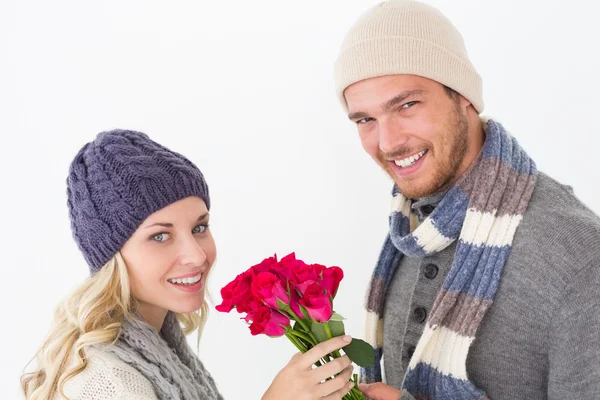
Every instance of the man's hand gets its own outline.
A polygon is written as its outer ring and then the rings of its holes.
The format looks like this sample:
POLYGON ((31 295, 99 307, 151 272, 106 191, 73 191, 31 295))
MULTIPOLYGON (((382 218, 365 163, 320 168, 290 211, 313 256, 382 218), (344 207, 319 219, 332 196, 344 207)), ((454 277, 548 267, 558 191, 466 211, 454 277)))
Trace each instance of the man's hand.
POLYGON ((399 400, 401 395, 401 391, 393 387, 384 384, 380 382, 372 384, 359 384, 359 390, 368 398, 374 400, 399 400))

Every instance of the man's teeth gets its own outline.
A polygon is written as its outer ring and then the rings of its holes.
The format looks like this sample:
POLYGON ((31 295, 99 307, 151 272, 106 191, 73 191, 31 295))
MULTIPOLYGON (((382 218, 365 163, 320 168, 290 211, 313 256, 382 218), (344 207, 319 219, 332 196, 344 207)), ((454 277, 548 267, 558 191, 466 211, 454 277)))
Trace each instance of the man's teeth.
POLYGON ((202 276, 202 272, 200 274, 196 276, 183 278, 179 279, 168 279, 169 282, 176 284, 191 285, 196 283, 201 280, 202 276))
POLYGON ((394 161, 396 165, 402 168, 406 168, 411 166, 418 160, 426 153, 426 149, 416 154, 401 160, 396 160, 394 161))

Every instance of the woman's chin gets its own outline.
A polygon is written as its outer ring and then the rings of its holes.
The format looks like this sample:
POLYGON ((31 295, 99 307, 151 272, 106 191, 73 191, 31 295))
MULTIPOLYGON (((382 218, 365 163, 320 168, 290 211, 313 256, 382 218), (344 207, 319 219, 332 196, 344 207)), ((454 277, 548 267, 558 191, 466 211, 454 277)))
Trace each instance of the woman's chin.
POLYGON ((198 299, 200 300, 195 300, 190 302, 186 302, 186 304, 179 304, 178 303, 176 307, 171 308, 171 311, 179 314, 196 312, 197 311, 201 309, 203 304, 203 296, 198 299))

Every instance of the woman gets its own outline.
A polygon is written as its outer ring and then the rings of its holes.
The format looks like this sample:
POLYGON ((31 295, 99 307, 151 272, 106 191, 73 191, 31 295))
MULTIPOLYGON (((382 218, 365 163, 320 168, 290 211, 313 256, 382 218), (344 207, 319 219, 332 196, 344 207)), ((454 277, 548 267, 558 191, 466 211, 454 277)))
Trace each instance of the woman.
MULTIPOLYGON (((88 263, 90 276, 57 310, 52 331, 38 354, 37 371, 22 376, 22 386, 27 399, 36 400, 58 399, 182 399, 187 400, 222 399, 215 382, 188 345, 184 335, 203 328, 208 309, 204 297, 206 281, 216 257, 215 244, 209 228, 210 201, 208 187, 200 170, 183 156, 160 145, 141 132, 115 130, 99 134, 94 141, 85 145, 72 162, 67 182, 68 205, 73 236, 88 263)), ((310 367, 327 354, 348 344, 350 338, 333 338, 304 354, 297 354, 276 377, 262 400, 303 399, 340 399, 350 390, 351 362, 346 356, 316 369, 310 367)))

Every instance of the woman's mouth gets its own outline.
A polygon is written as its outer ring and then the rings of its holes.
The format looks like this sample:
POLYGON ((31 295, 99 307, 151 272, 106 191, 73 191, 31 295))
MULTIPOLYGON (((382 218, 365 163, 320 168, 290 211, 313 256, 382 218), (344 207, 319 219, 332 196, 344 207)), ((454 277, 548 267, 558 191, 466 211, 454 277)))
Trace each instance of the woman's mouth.
POLYGON ((178 289, 188 292, 193 292, 201 289, 203 285, 202 279, 204 271, 203 271, 195 275, 181 278, 177 278, 167 279, 168 282, 178 289))

